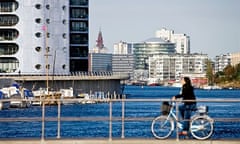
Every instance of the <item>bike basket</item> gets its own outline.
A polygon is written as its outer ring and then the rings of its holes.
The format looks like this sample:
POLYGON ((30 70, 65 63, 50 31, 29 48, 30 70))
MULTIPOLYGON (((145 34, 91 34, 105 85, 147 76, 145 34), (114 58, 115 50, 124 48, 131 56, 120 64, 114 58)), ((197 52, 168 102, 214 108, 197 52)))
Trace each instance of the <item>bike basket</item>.
POLYGON ((171 107, 171 106, 168 102, 164 101, 163 103, 162 101, 161 111, 162 115, 168 115, 170 111, 171 107))
POLYGON ((206 114, 208 111, 208 106, 199 106, 197 109, 198 113, 202 114, 206 114))

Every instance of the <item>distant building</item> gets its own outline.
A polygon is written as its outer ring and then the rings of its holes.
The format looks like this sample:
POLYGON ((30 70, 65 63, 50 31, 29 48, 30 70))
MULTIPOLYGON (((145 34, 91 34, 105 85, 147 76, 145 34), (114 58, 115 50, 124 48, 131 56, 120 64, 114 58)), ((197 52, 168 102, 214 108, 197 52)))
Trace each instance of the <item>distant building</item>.
POLYGON ((119 43, 115 43, 114 45, 114 49, 112 58, 112 70, 114 74, 127 75, 128 75, 130 79, 133 77, 134 67, 134 57, 132 53, 132 44, 126 42, 120 41, 119 43))
POLYGON ((161 30, 156 31, 156 37, 160 38, 166 41, 168 41, 174 43, 175 43, 176 49, 176 53, 185 54, 190 54, 190 37, 185 34, 175 34, 173 30, 167 30, 166 28, 162 28, 161 30))
POLYGON ((164 54, 170 54, 175 53, 175 44, 170 42, 165 41, 160 38, 151 38, 142 42, 136 43, 133 44, 133 46, 134 50, 133 50, 135 62, 135 69, 138 70, 148 70, 148 60, 150 56, 164 54))
POLYGON ((132 44, 126 42, 120 41, 119 43, 115 43, 114 46, 113 54, 132 54, 132 50, 133 52, 132 48, 132 44))
POLYGON ((231 65, 233 66, 237 66, 235 65, 240 64, 240 52, 235 52, 237 53, 232 53, 230 54, 231 60, 231 65))
POLYGON ((186 76, 187 75, 193 77, 205 77, 206 71, 206 62, 208 58, 209 57, 205 54, 163 54, 159 55, 154 55, 150 57, 149 58, 149 78, 157 78, 162 81, 173 80, 179 80, 182 76, 186 76))
POLYGON ((96 45, 93 49, 93 53, 108 53, 108 51, 106 47, 104 46, 102 33, 101 30, 100 30, 98 34, 98 37, 96 41, 96 45))
POLYGON ((88 57, 89 11, 88 0, 43 0, 1 0, 0 5, 0 74, 17 74, 21 71, 21 74, 46 74, 46 72, 53 73, 67 74, 73 71, 88 71, 88 57))
POLYGON ((222 54, 224 55, 219 55, 215 57, 215 72, 218 72, 223 71, 226 66, 231 64, 231 55, 229 54, 222 54))
POLYGON ((113 54, 112 59, 112 70, 114 74, 124 75, 128 75, 130 78, 130 80, 133 76, 134 68, 134 58, 132 54, 113 54))
POLYGON ((94 72, 112 72, 112 54, 102 53, 90 53, 89 56, 89 70, 87 71, 94 72))

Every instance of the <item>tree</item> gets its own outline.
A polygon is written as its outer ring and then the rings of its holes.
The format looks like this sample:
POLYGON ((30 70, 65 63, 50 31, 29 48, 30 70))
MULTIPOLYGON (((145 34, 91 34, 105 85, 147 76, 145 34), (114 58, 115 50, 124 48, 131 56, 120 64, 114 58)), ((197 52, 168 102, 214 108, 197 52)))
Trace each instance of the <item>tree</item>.
POLYGON ((225 67, 223 71, 225 75, 226 79, 226 80, 230 80, 230 81, 234 79, 235 72, 235 68, 231 65, 229 65, 225 67))
POLYGON ((240 63, 236 65, 235 68, 235 77, 234 75, 235 79, 240 80, 240 63))
POLYGON ((211 86, 212 85, 214 81, 214 79, 213 75, 214 77, 213 72, 213 67, 212 63, 214 63, 212 61, 208 59, 206 62, 207 67, 206 72, 206 77, 208 78, 208 82, 211 86))

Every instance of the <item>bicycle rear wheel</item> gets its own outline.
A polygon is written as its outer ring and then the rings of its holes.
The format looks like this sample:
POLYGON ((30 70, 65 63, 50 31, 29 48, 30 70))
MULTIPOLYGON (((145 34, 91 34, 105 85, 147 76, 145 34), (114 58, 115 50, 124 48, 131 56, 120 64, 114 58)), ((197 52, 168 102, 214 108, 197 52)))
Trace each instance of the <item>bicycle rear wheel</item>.
POLYGON ((209 138, 213 133, 213 128, 214 130, 213 123, 213 119, 212 119, 209 117, 205 115, 201 116, 197 116, 193 118, 190 124, 190 131, 194 138, 201 140, 204 140, 209 138))
POLYGON ((152 134, 153 134, 155 138, 160 139, 165 139, 169 137, 172 133, 174 129, 174 120, 173 122, 172 118, 168 118, 167 116, 161 115, 163 116, 156 117, 152 122, 151 128, 152 134))

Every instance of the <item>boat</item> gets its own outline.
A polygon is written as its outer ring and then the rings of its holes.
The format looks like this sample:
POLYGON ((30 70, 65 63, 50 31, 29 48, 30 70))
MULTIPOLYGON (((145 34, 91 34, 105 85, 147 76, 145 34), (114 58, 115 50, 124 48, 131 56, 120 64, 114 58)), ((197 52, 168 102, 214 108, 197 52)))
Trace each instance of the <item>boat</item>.
POLYGON ((205 85, 207 86, 203 86, 204 91, 205 90, 209 90, 222 89, 220 86, 214 85, 205 85))
POLYGON ((149 86, 160 86, 161 84, 160 85, 160 80, 157 78, 149 78, 147 84, 149 86))
POLYGON ((26 108, 30 107, 33 99, 33 95, 31 91, 32 90, 29 90, 25 88, 19 88, 21 87, 17 84, 13 84, 13 85, 9 87, 5 87, 1 89, 1 90, 5 96, 5 97, 9 99, 10 103, 10 107, 13 108, 26 108))
POLYGON ((10 103, 9 98, 8 99, 2 91, 0 91, 0 110, 7 109, 10 107, 10 103))
POLYGON ((77 97, 74 96, 73 88, 71 87, 68 89, 60 89, 61 97, 61 103, 64 105, 70 105, 78 103, 76 100, 73 100, 77 97))

